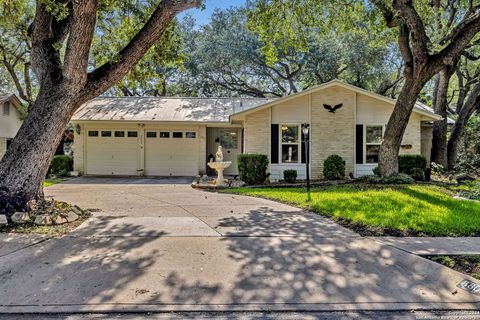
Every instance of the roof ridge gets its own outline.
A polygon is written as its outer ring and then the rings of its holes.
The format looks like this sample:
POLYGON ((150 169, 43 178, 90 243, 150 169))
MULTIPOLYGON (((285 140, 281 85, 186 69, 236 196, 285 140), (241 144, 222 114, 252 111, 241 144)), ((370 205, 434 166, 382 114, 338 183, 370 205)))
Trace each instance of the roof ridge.
POLYGON ((155 99, 213 99, 228 99, 235 100, 233 99, 244 100, 270 100, 279 99, 277 98, 270 98, 242 97, 189 97, 169 96, 100 96, 95 98, 92 100, 99 99, 140 99, 144 98, 155 99))

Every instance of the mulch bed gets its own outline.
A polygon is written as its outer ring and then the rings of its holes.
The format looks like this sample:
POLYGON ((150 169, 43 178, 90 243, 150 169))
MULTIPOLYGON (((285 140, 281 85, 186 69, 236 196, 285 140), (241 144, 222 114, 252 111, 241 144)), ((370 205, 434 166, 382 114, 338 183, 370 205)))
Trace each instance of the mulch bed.
POLYGON ((476 255, 460 255, 458 256, 423 256, 426 258, 462 273, 467 274, 477 279, 480 279, 480 256, 476 255))

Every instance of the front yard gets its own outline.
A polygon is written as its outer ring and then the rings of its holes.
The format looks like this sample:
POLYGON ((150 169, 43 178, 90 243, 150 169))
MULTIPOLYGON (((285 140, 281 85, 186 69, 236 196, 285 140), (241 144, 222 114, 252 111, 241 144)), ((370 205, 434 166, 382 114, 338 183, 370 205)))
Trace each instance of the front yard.
POLYGON ((454 192, 444 187, 429 185, 400 185, 390 186, 355 184, 349 185, 313 188, 311 194, 311 201, 308 203, 305 188, 239 188, 226 191, 238 194, 261 197, 282 202, 309 209, 322 215, 330 217, 341 224, 354 229, 364 235, 400 235, 451 236, 480 236, 480 202, 458 200, 453 198, 454 192))

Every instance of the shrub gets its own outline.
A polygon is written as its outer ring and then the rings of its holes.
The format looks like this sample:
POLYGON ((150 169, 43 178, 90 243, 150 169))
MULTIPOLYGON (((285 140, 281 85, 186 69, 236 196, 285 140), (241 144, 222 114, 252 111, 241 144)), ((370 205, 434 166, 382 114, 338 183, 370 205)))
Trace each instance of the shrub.
POLYGON ((260 154, 240 154, 237 158, 238 162, 238 166, 239 174, 240 179, 249 185, 260 184, 264 182, 271 175, 267 171, 269 161, 268 160, 268 156, 260 154))
POLYGON ((432 162, 431 165, 431 172, 433 175, 440 176, 445 173, 445 167, 444 169, 443 165, 432 162))
POLYGON ((394 174, 384 178, 384 183, 389 184, 410 184, 415 183, 415 181, 410 175, 401 173, 397 173, 399 174, 394 174))
POLYGON ((338 155, 330 155, 324 162, 323 173, 324 177, 329 180, 336 180, 341 179, 345 177, 345 161, 338 155))
POLYGON ((360 177, 356 179, 357 181, 370 184, 411 184, 415 182, 415 181, 411 176, 404 174, 395 174, 385 178, 375 175, 369 175, 360 177))
POLYGON ((50 166, 49 173, 57 175, 64 176, 68 175, 69 172, 73 170, 73 160, 70 156, 62 155, 58 155, 53 157, 53 159, 50 166))
POLYGON ((423 180, 425 176, 425 172, 427 163, 426 158, 420 155, 401 155, 398 157, 399 173, 400 173, 409 175, 418 180, 423 180))
POLYGON ((284 180, 288 183, 295 183, 295 182, 297 178, 297 171, 293 169, 287 169, 289 170, 284 170, 283 173, 284 180))
POLYGON ((380 174, 379 167, 377 166, 372 169, 374 175, 379 176, 380 176, 380 174))

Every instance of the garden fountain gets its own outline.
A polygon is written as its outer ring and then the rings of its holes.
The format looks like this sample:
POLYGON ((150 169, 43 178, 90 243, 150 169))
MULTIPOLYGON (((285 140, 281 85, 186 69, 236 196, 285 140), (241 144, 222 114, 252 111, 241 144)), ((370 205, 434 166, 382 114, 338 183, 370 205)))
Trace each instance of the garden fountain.
POLYGON ((223 161, 223 155, 222 146, 219 146, 215 156, 215 161, 210 161, 208 164, 209 167, 216 170, 217 174, 217 178, 215 184, 217 186, 222 186, 226 185, 225 182, 223 174, 224 169, 228 168, 231 164, 233 162, 229 161, 223 161))

